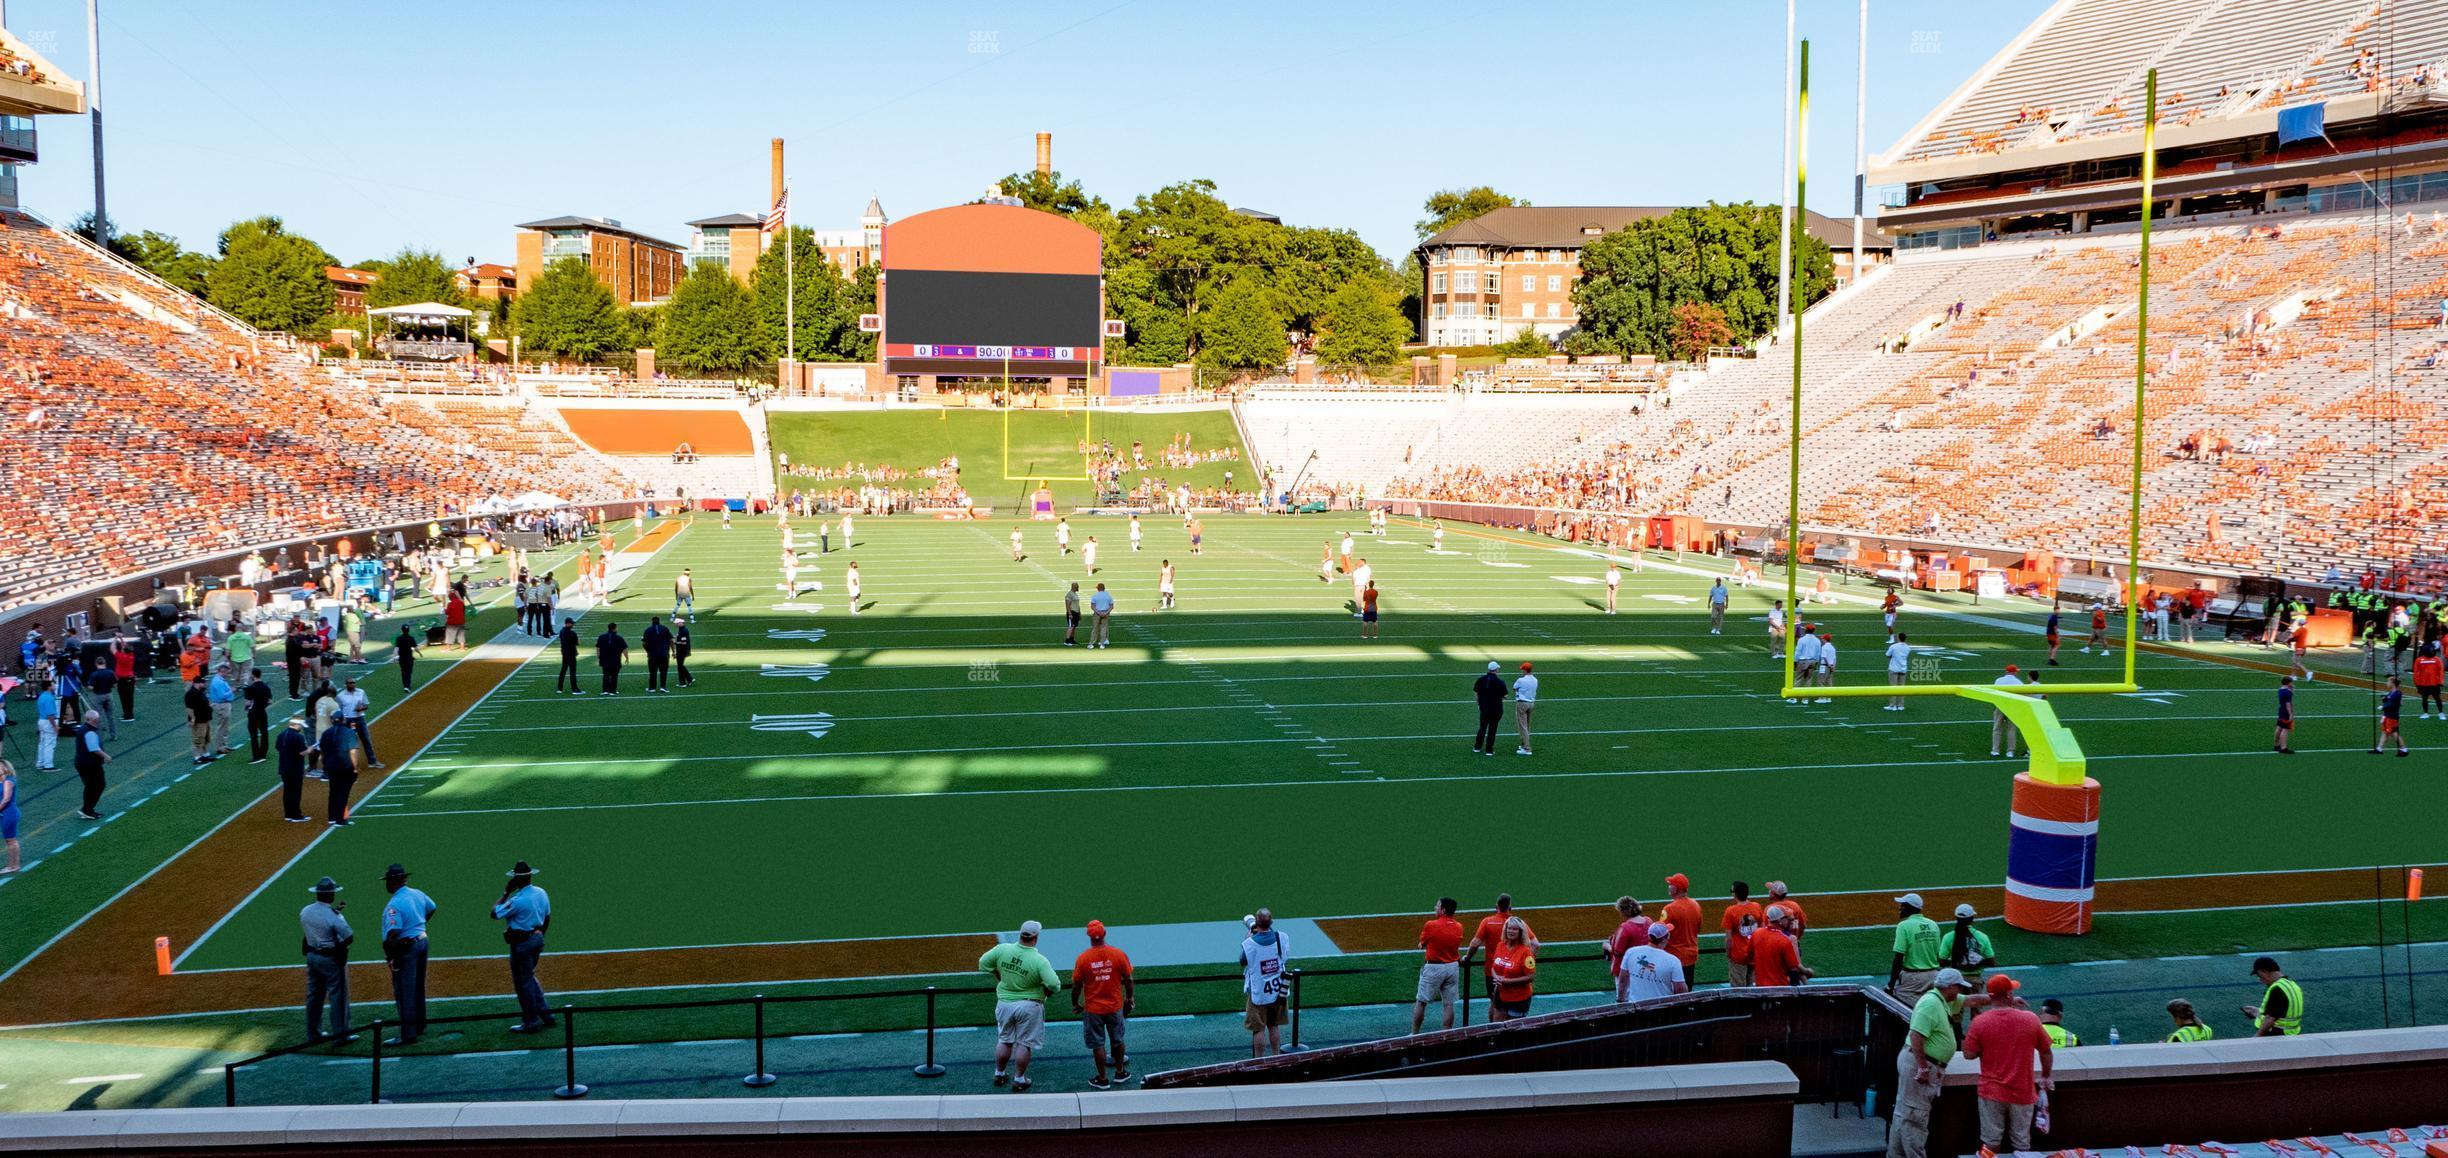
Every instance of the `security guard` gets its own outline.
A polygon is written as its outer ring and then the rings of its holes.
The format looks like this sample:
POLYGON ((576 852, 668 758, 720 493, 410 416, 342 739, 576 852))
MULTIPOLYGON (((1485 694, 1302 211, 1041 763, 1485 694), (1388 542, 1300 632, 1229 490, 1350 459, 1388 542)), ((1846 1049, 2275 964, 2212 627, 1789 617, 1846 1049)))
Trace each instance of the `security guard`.
POLYGON ((521 1021, 509 1030, 518 1033, 536 1032, 558 1024, 550 1012, 535 974, 551 919, 550 900, 544 891, 532 883, 537 871, 522 859, 509 871, 502 898, 492 909, 493 918, 505 921, 504 941, 509 945, 509 965, 514 991, 520 1007, 521 1021))
POLYGON ((577 663, 580 640, 574 628, 574 619, 566 618, 556 638, 560 660, 554 691, 559 694, 565 683, 572 694, 584 694, 578 682, 577 663))
POLYGON ((2198 1018, 2192 1003, 2179 997, 2168 1002, 2166 1008, 2175 1024, 2173 1032, 2164 1040, 2168 1043, 2189 1043, 2211 1041, 2214 1037, 2214 1030, 2198 1018))
POLYGON ((406 885, 410 873, 400 864, 392 863, 384 873, 384 886, 390 896, 382 915, 382 943, 398 1013, 398 1036, 385 1046, 414 1045, 426 1027, 427 923, 438 907, 424 892, 406 885))
POLYGON ((311 889, 316 899, 300 911, 302 948, 306 969, 307 994, 305 1010, 308 1041, 313 1042, 336 1039, 340 1045, 357 1040, 349 1032, 350 1006, 346 971, 348 952, 355 934, 341 913, 346 904, 335 896, 342 888, 327 874, 311 889), (330 1034, 323 1033, 323 1013, 327 1000, 330 1008, 330 1034))
POLYGON ((2242 1007, 2243 1014, 2254 1019, 2255 1036, 2293 1036, 2301 1033, 2305 1006, 2304 992, 2298 984, 2287 977, 2274 959, 2264 956, 2256 960, 2252 968, 2252 975, 2267 986, 2263 1000, 2258 1006, 2248 1005, 2242 1007))
POLYGON ((2061 1000, 2049 997, 2040 1003, 2038 1013, 2044 1031, 2051 1041, 2053 1050, 2079 1046, 2081 1042, 2079 1036, 2062 1024, 2063 1004, 2061 1000))
POLYGON ((1929 989, 1942 964, 1941 932, 1935 923, 1923 915, 1924 903, 1919 893, 1908 893, 1895 899, 1899 913, 1892 944, 1893 954, 1887 992, 1910 1007, 1929 989))

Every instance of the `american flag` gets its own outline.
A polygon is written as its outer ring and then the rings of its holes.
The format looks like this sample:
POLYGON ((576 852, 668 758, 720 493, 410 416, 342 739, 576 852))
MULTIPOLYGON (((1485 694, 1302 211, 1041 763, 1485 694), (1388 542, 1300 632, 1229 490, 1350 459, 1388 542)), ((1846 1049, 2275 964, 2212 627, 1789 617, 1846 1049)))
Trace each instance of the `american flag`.
POLYGON ((766 216, 762 231, 769 234, 784 228, 787 222, 787 202, 788 194, 786 189, 781 196, 776 200, 766 216))

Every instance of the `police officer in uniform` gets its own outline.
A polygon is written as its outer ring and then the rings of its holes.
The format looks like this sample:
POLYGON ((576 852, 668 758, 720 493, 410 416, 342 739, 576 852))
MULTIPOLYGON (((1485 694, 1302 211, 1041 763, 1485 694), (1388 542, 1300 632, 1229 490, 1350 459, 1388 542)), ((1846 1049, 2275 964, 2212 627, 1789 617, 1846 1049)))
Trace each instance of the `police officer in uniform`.
POLYGON ((685 688, 691 686, 693 678, 687 666, 693 647, 689 628, 686 619, 676 616, 673 622, 672 656, 676 665, 676 672, 679 686, 685 688))
POLYGON ((625 637, 621 636, 616 623, 610 623, 594 644, 601 676, 601 694, 608 697, 617 695, 619 677, 628 647, 625 637))
POLYGON ((647 691, 668 693, 670 654, 672 646, 672 632, 662 622, 659 616, 650 616, 649 626, 642 632, 641 643, 646 656, 647 674, 647 691))
POLYGON ((300 918, 307 987, 305 1012, 308 1040, 337 1039, 340 1045, 356 1040, 349 1032, 350 1008, 346 971, 349 947, 355 934, 341 913, 346 904, 336 898, 341 887, 327 874, 313 887, 314 901, 302 909, 300 918), (328 1000, 330 1034, 323 1033, 323 1012, 328 1000))
POLYGON ((392 863, 384 873, 384 887, 390 896, 382 915, 382 943, 398 1013, 398 1036, 384 1045, 397 1047, 416 1044, 426 1026, 426 980, 428 957, 427 923, 438 907, 425 893, 406 884, 409 874, 402 864, 392 863))
POLYGON ((578 682, 577 663, 580 640, 574 628, 574 619, 566 618, 557 638, 560 657, 560 667, 556 678, 555 691, 560 693, 565 682, 571 694, 583 694, 578 682))
POLYGON ((544 891, 532 883, 537 870, 521 859, 509 871, 502 899, 492 908, 493 918, 505 921, 504 941, 509 945, 508 961, 514 991, 520 1007, 521 1020, 509 1030, 518 1033, 535 1032, 559 1024, 551 1014, 535 974, 551 919, 550 900, 544 891))

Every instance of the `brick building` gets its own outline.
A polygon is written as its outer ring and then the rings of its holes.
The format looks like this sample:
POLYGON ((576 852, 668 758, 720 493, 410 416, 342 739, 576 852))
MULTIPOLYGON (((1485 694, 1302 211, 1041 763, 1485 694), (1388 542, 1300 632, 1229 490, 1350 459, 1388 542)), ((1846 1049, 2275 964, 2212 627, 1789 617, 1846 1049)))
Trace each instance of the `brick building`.
MULTIPOLYGON (((1421 243, 1417 249, 1422 278, 1423 338, 1431 346, 1462 346, 1501 343, 1528 329, 1552 338, 1578 322, 1571 294, 1579 276, 1579 252, 1590 240, 1638 221, 1670 214, 1675 207, 1518 206, 1502 208, 1446 229, 1421 243)), ((1835 279, 1839 287, 1851 282, 1851 222, 1806 211, 1806 230, 1835 249, 1835 279)), ((1886 261, 1891 247, 1885 237, 1867 226, 1864 235, 1865 267, 1886 261)))
POLYGON ((671 295, 685 271, 686 252, 678 245, 625 228, 616 220, 566 215, 517 225, 514 287, 521 289, 533 286, 546 265, 571 255, 586 259, 597 278, 623 303, 638 304, 665 300, 671 295))

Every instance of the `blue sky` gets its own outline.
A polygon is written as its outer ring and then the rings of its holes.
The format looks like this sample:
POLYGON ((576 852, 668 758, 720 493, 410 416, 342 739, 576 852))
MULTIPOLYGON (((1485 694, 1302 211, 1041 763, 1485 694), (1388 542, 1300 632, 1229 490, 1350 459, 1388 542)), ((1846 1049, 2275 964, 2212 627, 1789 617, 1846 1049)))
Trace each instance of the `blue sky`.
MULTIPOLYGON (((350 262, 412 246, 508 262, 515 222, 564 213, 599 215, 684 243, 688 218, 763 207, 769 137, 786 137, 799 224, 850 227, 870 193, 895 217, 974 198, 992 178, 1030 165, 1034 131, 1054 132, 1056 167, 1117 204, 1178 178, 1213 178, 1230 203, 1273 211, 1292 223, 1350 227, 1392 258, 1409 246, 1422 197, 1438 188, 1486 183, 1541 204, 1644 204, 1775 197, 1784 6, 1772 0, 1462 3, 1445 0, 1244 5, 1152 0, 867 3, 352 2, 101 0, 111 216, 125 229, 162 229, 203 250, 229 221, 269 211, 350 262)), ((1869 149, 1880 152, 2047 6, 2044 0, 1873 0, 1869 149)), ((1812 208, 1849 214, 1856 10, 1851 0, 1803 0, 1800 32, 1815 42, 1812 208)), ((25 203, 63 223, 91 206, 88 131, 81 118, 42 121, 42 163, 22 171, 25 203)), ((86 73, 83 0, 5 0, 9 28, 74 77, 86 73)))

